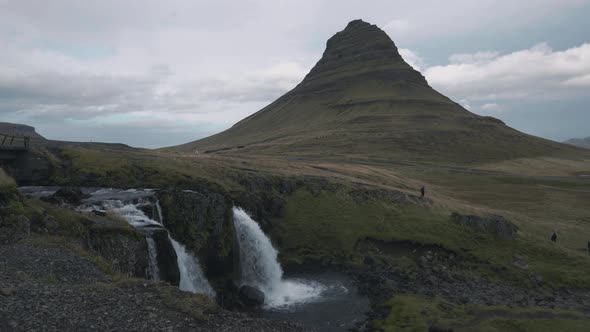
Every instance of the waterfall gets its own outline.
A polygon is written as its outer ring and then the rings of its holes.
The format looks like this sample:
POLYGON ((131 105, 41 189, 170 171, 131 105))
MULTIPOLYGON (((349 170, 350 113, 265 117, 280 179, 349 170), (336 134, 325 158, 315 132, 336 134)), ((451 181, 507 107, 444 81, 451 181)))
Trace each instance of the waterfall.
POLYGON ((184 246, 170 237, 169 238, 177 255, 178 266, 180 273, 180 282, 179 286, 180 290, 196 293, 206 294, 212 297, 215 297, 215 292, 210 285, 204 274, 196 257, 186 250, 184 246))
POLYGON ((282 307, 312 301, 318 298, 325 289, 323 285, 313 282, 303 282, 299 280, 283 280, 283 271, 277 259, 278 252, 256 222, 241 208, 233 207, 234 222, 239 249, 241 285, 247 285, 259 288, 266 295, 265 304, 270 307, 282 307))
MULTIPOLYGON (((151 204, 150 201, 142 198, 136 200, 136 204, 125 202, 119 199, 105 199, 81 206, 78 210, 87 211, 100 210, 105 212, 110 211, 123 218, 131 225, 146 234, 146 239, 148 244, 149 272, 150 279, 156 280, 160 280, 160 272, 158 267, 156 243, 150 235, 151 233, 150 227, 164 228, 161 206, 157 200, 155 204, 159 219, 159 222, 148 217, 139 207, 146 204, 151 204)), ((212 297, 215 297, 215 292, 204 275, 197 258, 181 244, 168 235, 177 256, 177 262, 180 274, 180 281, 179 288, 183 291, 206 294, 212 297)), ((111 193, 118 193, 111 189, 102 189, 96 193, 106 196, 111 193)))
POLYGON ((248 216, 245 211, 239 208, 234 208, 234 220, 240 252, 241 283, 255 286, 266 292, 267 291, 271 293, 279 287, 283 273, 282 269, 277 260, 278 251, 272 245, 270 241, 262 231, 257 223, 248 216))
POLYGON ((152 237, 147 236, 146 239, 148 244, 149 266, 149 278, 153 280, 160 280, 160 278, 157 257, 157 251, 156 247, 155 242, 152 237))
POLYGON ((159 223, 163 225, 163 216, 161 206, 159 202, 159 200, 157 200, 155 204, 159 219, 159 223))

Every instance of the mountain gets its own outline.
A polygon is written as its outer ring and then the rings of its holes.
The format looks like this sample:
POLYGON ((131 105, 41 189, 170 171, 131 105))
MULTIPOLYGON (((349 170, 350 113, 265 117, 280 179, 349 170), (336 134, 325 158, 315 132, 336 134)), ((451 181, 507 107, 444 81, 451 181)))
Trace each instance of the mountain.
POLYGON ((0 134, 12 135, 17 136, 28 136, 34 139, 44 140, 45 138, 36 132, 34 127, 22 124, 11 123, 5 122, 0 122, 0 134))
POLYGON ((578 139, 576 138, 565 141, 564 143, 588 149, 590 149, 590 135, 589 137, 578 139))
POLYGON ((328 40, 322 57, 301 82, 293 89, 266 107, 237 123, 228 130, 206 138, 168 149, 188 152, 197 151, 206 153, 264 155, 312 158, 391 160, 402 160, 456 163, 479 163, 544 155, 567 154, 575 148, 518 132, 497 119, 473 114, 429 86, 425 78, 404 61, 393 41, 378 27, 360 20, 354 20, 328 40))

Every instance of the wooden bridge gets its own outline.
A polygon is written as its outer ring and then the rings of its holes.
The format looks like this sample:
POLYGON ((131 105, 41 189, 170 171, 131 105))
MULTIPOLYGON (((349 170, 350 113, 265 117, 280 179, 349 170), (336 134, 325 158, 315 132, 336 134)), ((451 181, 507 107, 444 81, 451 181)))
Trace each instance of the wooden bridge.
POLYGON ((0 150, 5 151, 28 151, 30 146, 30 136, 20 136, 1 134, 0 132, 0 150))
POLYGON ((25 158, 30 148, 30 136, 19 136, 4 134, 0 133, 0 164, 4 164, 6 162, 15 162, 20 159, 25 158))

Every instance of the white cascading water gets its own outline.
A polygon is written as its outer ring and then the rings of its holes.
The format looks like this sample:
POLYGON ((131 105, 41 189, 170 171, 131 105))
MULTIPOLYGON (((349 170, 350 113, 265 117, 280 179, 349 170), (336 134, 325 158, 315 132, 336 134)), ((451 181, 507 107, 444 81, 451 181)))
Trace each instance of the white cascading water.
POLYGON ((201 268, 197 257, 189 253, 184 246, 170 237, 169 238, 177 255, 178 265, 180 273, 180 280, 179 289, 185 291, 195 293, 206 294, 212 297, 215 297, 215 292, 210 285, 201 268))
POLYGON ((310 281, 305 282, 296 280, 283 279, 283 271, 277 259, 278 252, 256 222, 241 208, 234 207, 233 211, 235 228, 239 247, 240 259, 241 284, 259 288, 265 295, 265 305, 272 308, 279 308, 313 301, 320 297, 326 287, 318 283, 310 281))
POLYGON ((156 247, 155 242, 152 237, 146 237, 147 243, 148 243, 149 273, 149 278, 152 280, 160 280, 159 269, 157 261, 157 251, 156 247))
MULTIPOLYGON (((204 294, 215 297, 215 292, 206 278, 201 268, 197 257, 191 253, 181 244, 168 235, 176 253, 180 276, 179 290, 204 294)), ((83 207, 82 210, 91 211, 97 209, 97 210, 110 211, 123 218, 131 225, 138 228, 154 225, 163 227, 162 221, 163 221, 161 208, 159 202, 156 202, 156 207, 160 221, 159 222, 150 218, 142 211, 137 206, 147 202, 141 202, 137 205, 131 204, 126 204, 119 200, 102 200, 99 205, 96 203, 83 207)), ((148 236, 149 271, 151 279, 159 280, 159 270, 157 262, 157 254, 155 242, 152 238, 148 236)), ((100 190, 102 195, 107 189, 100 190)))

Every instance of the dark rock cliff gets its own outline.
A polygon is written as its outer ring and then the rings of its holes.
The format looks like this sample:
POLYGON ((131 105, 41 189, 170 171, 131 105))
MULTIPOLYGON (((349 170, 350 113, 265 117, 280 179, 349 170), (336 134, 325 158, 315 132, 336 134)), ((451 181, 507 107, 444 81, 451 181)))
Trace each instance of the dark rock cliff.
POLYGON ((180 282, 180 272, 179 270, 176 252, 169 238, 168 232, 163 229, 153 231, 152 237, 155 243, 157 252, 158 261, 158 265, 161 280, 166 281, 174 285, 178 286, 180 282))
POLYGON ((208 277, 213 279, 231 275, 232 271, 234 232, 231 207, 231 202, 221 194, 209 191, 208 189, 201 188, 193 190, 165 190, 158 192, 157 196, 162 209, 163 223, 173 237, 197 255, 208 277))
POLYGON ((94 227, 89 230, 88 236, 86 237, 85 246, 92 251, 97 253, 110 264, 110 268, 115 272, 131 277, 147 278, 148 262, 148 251, 146 239, 140 234, 134 234, 131 232, 103 232, 100 228, 94 227))

